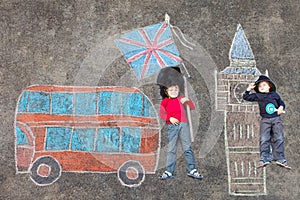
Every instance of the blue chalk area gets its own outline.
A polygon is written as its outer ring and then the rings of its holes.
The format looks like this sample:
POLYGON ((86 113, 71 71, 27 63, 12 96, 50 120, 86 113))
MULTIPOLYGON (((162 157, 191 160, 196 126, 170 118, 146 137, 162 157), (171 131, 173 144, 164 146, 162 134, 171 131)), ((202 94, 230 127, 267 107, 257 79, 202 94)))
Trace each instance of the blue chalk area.
POLYGON ((137 153, 139 152, 141 133, 141 129, 139 128, 135 128, 123 127, 122 130, 122 141, 121 148, 122 152, 131 153, 137 153))
POLYGON ((28 145, 29 143, 28 139, 25 133, 17 126, 16 125, 16 129, 15 132, 16 130, 16 135, 17 145, 28 145))
POLYGON ((69 148, 70 139, 72 132, 72 128, 60 127, 49 127, 51 128, 47 128, 46 137, 46 141, 45 150, 68 150, 69 148))
POLYGON ((50 110, 50 95, 49 93, 41 92, 30 92, 29 97, 29 101, 30 101, 28 105, 28 112, 36 113, 40 113, 49 114, 50 110))
MULTIPOLYGON (((144 27, 143 29, 146 33, 148 37, 152 44, 154 40, 154 39, 157 34, 158 30, 159 30, 163 23, 157 23, 159 24, 155 24, 144 27)), ((161 37, 165 38, 164 35, 166 33, 163 33, 161 37)), ((171 36, 170 33, 169 36, 171 36)))
POLYGON ((98 110, 99 114, 121 114, 121 94, 118 92, 106 91, 102 91, 104 92, 100 92, 99 96, 100 96, 98 104, 98 110))
POLYGON ((148 77, 160 71, 161 68, 156 59, 152 59, 154 58, 153 54, 150 58, 150 62, 149 63, 144 77, 148 77))
POLYGON ((234 38, 231 54, 231 58, 236 59, 254 59, 254 55, 253 54, 250 46, 246 38, 243 30, 241 26, 236 33, 235 36, 235 40, 234 38))
MULTIPOLYGON (((50 114, 50 106, 51 108, 51 113, 55 115, 66 114, 84 115, 109 114, 122 114, 126 115, 135 116, 156 117, 154 109, 151 103, 143 94, 139 93, 126 93, 111 91, 102 91, 98 93, 79 93, 75 94, 67 93, 53 93, 37 92, 24 91, 18 103, 18 112, 22 112, 41 113, 50 114)), ((223 72, 228 73, 236 73, 234 68, 227 69, 223 72)), ((247 73, 253 73, 252 71, 247 73)))
POLYGON ((99 152, 119 152, 120 130, 117 128, 102 128, 98 130, 96 142, 96 151, 99 152))
MULTIPOLYGON (((174 60, 168 56, 163 53, 159 51, 157 51, 157 52, 162 59, 164 60, 165 64, 165 66, 175 66, 179 64, 181 63, 179 62, 178 62, 175 60, 174 60)), ((173 54, 178 56, 179 58, 179 53, 174 50, 173 49, 171 50, 175 52, 173 54)), ((174 45, 170 45, 168 46, 172 46, 174 45)), ((169 51, 165 50, 168 52, 171 52, 169 51)), ((159 71, 158 69, 157 73, 159 71)))
POLYGON ((94 145, 95 131, 97 131, 93 128, 84 128, 80 129, 74 129, 73 135, 72 138, 72 142, 71 149, 74 151, 88 151, 90 152, 94 150, 94 145))
MULTIPOLYGON (((147 49, 144 47, 133 44, 129 44, 129 43, 118 40, 115 40, 116 45, 118 46, 123 53, 126 59, 127 59, 145 50, 147 49)), ((132 40, 139 39, 136 37, 138 37, 142 40, 138 41, 143 44, 144 43, 143 38, 139 35, 138 35, 132 40)), ((127 39, 133 39, 131 38, 127 37, 129 38, 127 39)), ((124 38, 126 37, 121 37, 124 38)))
POLYGON ((72 114, 73 112, 73 94, 65 93, 52 93, 52 114, 72 114))
MULTIPOLYGON (((174 42, 166 46, 164 46, 160 49, 170 53, 176 55, 174 56, 180 57, 179 52, 175 43, 174 42)), ((168 62, 165 63, 167 64, 165 65, 170 66, 168 62)), ((156 51, 159 52, 161 51, 156 51)), ((161 57, 161 54, 160 55, 161 57)))
POLYGON ((249 75, 247 74, 256 75, 260 75, 260 73, 256 67, 251 68, 245 67, 226 67, 223 71, 223 73, 228 74, 245 74, 249 75))
POLYGON ((138 80, 142 79, 141 78, 141 75, 144 67, 146 67, 145 64, 146 54, 144 54, 137 59, 131 62, 130 64, 135 73, 138 80))
POLYGON ((156 114, 154 109, 150 101, 145 97, 144 98, 144 116, 147 117, 156 117, 156 114))
MULTIPOLYGON (((146 45, 146 43, 141 35, 137 29, 134 30, 121 36, 121 38, 129 39, 133 41, 137 41, 142 44, 146 45)), ((138 48, 141 48, 141 46, 133 45, 132 43, 131 47, 132 46, 136 48, 128 48, 129 43, 120 41, 121 40, 115 40, 115 42, 120 49, 124 51, 123 52, 124 54, 138 48)))
POLYGON ((124 93, 122 96, 122 112, 124 115, 137 116, 142 116, 143 112, 143 98, 142 94, 138 93, 124 93))
POLYGON ((94 115, 96 114, 97 102, 97 93, 77 93, 75 98, 76 103, 75 114, 78 115, 94 115))
POLYGON ((26 112, 27 110, 28 101, 29 93, 28 91, 24 91, 22 94, 18 103, 18 112, 26 112))
MULTIPOLYGON (((146 56, 146 54, 143 54, 142 56, 141 54, 139 58, 135 60, 130 62, 130 64, 131 66, 140 67, 142 68, 144 65, 145 60, 146 56)), ((145 51, 146 50, 148 49, 146 48, 140 47, 142 48, 137 49, 133 49, 132 51, 126 53, 125 57, 128 59, 134 56, 135 56, 140 53, 145 51)))
MULTIPOLYGON (((160 43, 169 39, 172 37, 172 33, 169 25, 167 26, 166 26, 164 31, 163 32, 163 33, 160 38, 159 37, 158 43, 160 43)), ((160 26, 164 25, 162 24, 164 23, 160 23, 160 26)))

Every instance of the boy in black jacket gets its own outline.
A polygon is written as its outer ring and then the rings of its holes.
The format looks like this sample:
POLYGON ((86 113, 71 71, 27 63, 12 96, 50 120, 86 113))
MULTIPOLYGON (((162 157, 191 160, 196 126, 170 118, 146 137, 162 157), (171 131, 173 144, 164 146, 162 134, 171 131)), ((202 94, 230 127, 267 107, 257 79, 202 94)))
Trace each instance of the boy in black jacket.
POLYGON ((243 99, 249 101, 257 101, 259 105, 260 113, 262 118, 260 124, 260 159, 258 168, 264 167, 270 164, 274 159, 276 164, 287 169, 292 169, 288 165, 285 159, 284 150, 284 134, 282 122, 280 115, 284 113, 285 105, 283 101, 280 96, 276 92, 276 87, 272 80, 268 77, 262 74, 255 83, 250 83, 247 89, 243 95, 243 99), (272 140, 272 153, 273 157, 272 159, 270 146, 271 144, 271 138, 272 140), (257 93, 249 93, 253 88, 257 93))

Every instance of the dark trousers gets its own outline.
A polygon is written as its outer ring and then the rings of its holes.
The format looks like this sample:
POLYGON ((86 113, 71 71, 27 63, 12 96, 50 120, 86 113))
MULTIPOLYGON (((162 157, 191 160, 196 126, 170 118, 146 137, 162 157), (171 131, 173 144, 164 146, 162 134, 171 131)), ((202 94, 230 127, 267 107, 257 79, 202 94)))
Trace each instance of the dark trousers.
POLYGON ((280 117, 276 117, 274 118, 262 118, 260 124, 260 154, 261 160, 265 161, 280 160, 285 160, 284 149, 284 133, 283 128, 282 121, 280 117), (272 147, 272 154, 271 151, 271 145, 272 147))

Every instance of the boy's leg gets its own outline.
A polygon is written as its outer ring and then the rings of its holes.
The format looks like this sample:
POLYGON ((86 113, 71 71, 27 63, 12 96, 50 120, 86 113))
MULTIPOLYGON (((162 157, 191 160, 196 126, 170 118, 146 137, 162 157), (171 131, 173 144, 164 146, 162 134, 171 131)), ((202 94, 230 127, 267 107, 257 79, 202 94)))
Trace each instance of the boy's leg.
POLYGON ((273 160, 274 155, 273 157, 274 142, 274 134, 272 129, 271 128, 270 137, 271 135, 271 139, 270 142, 271 140, 270 145, 270 157, 273 162, 274 158, 273 160))
POLYGON ((270 136, 271 130, 271 120, 268 118, 262 118, 260 124, 260 160, 264 162, 271 162, 272 160, 270 153, 270 149, 271 135, 270 136))
POLYGON ((189 172, 194 169, 195 169, 195 163, 194 154, 192 150, 192 145, 190 137, 189 127, 188 123, 180 123, 181 128, 180 135, 181 144, 183 149, 186 163, 186 168, 188 172, 189 172))
POLYGON ((281 161, 285 160, 284 149, 284 133, 283 128, 282 121, 280 117, 275 117, 277 118, 273 118, 272 124, 273 138, 274 142, 272 151, 274 160, 281 161))
POLYGON ((168 143, 167 163, 167 168, 166 170, 174 175, 174 172, 176 164, 176 160, 177 144, 178 135, 179 130, 179 126, 174 125, 172 124, 168 124, 168 131, 167 135, 168 143))

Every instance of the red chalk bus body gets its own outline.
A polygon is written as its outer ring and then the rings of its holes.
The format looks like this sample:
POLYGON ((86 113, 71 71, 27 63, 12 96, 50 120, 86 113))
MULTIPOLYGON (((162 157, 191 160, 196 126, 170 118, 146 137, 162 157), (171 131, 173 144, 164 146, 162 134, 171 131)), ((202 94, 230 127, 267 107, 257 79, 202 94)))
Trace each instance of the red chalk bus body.
POLYGON ((123 185, 131 187, 137 186, 143 182, 145 173, 155 173, 158 161, 160 145, 160 130, 157 115, 151 102, 141 91, 135 88, 117 87, 78 87, 56 86, 30 86, 23 91, 19 99, 16 111, 15 127, 16 143, 16 173, 31 173, 31 178, 37 185, 50 185, 60 177, 62 171, 71 172, 82 172, 117 173, 120 180, 123 185))

